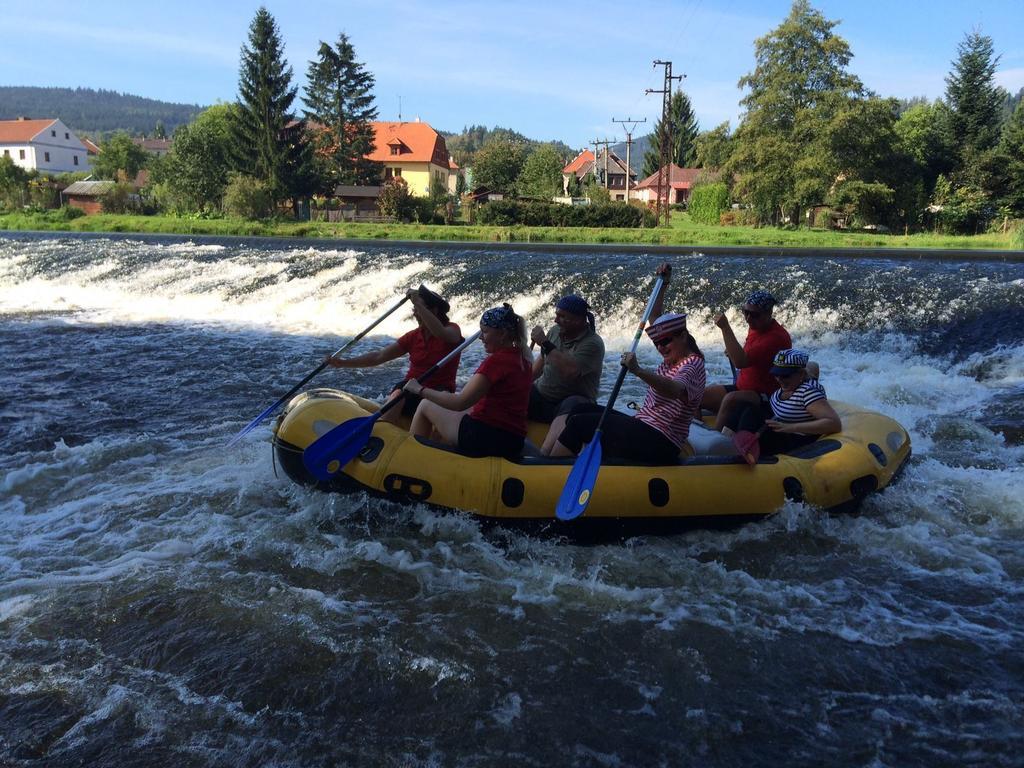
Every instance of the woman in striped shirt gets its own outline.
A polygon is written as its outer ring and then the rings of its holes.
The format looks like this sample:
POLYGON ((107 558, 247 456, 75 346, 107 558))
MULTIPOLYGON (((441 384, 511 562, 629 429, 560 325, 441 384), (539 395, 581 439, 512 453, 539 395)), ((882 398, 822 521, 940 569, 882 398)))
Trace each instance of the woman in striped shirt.
MULTIPOLYGON (((706 382, 704 355, 686 329, 686 314, 668 313, 660 317, 645 330, 664 360, 655 370, 643 369, 632 352, 623 354, 621 364, 649 386, 644 403, 635 418, 614 410, 609 413, 602 427, 601 440, 603 455, 609 458, 655 464, 674 464, 687 439, 691 420, 699 408, 706 382)), ((569 456, 578 454, 584 444, 592 440, 604 407, 594 404, 585 404, 574 408, 552 451, 551 456, 569 456)))
POLYGON ((770 371, 780 386, 769 398, 771 413, 766 415, 760 405, 744 403, 732 415, 722 433, 732 434, 738 431, 748 431, 759 435, 761 452, 765 454, 783 453, 813 442, 820 436, 842 431, 841 419, 829 403, 824 389, 816 378, 812 378, 808 372, 808 353, 794 349, 785 349, 776 354, 770 371))

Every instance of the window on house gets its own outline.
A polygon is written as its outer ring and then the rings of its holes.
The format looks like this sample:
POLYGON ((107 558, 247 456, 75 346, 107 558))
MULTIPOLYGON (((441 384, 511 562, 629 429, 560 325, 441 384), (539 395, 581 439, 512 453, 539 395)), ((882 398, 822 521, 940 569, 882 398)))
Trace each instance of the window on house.
POLYGON ((44 152, 44 161, 46 162, 50 162, 50 153, 48 152, 44 152))
POLYGON ((399 155, 400 153, 400 146, 398 145, 392 145, 390 148, 391 152, 389 153, 394 156, 395 155, 399 155))
POLYGON ((73 164, 76 166, 80 165, 79 164, 79 158, 77 155, 73 155, 73 164))
POLYGON ((65 138, 66 140, 70 138, 69 136, 69 132, 65 132, 65 138))
POLYGON ((397 177, 401 177, 402 175, 402 169, 400 168, 395 168, 394 171, 394 176, 397 177))
POLYGON ((56 135, 57 135, 55 130, 51 130, 51 135, 52 137, 56 137, 56 135))
POLYGON ((10 155, 10 151, 7 149, 5 149, 4 152, 4 156, 9 157, 10 155))
POLYGON ((25 150, 21 149, 20 151, 19 149, 19 159, 20 159, 24 160, 26 156, 25 150))
POLYGON ((384 176, 385 180, 390 180, 393 176, 393 169, 389 167, 386 167, 384 172, 384 176))

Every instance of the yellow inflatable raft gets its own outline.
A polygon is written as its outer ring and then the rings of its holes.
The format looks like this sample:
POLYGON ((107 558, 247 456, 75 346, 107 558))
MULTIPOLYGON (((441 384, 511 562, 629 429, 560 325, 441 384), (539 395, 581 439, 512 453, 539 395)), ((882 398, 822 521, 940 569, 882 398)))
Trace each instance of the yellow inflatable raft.
MULTIPOLYGON (((364 450, 328 483, 316 481, 302 463, 302 450, 339 423, 376 412, 376 403, 338 390, 320 389, 301 394, 291 401, 274 427, 275 456, 293 480, 328 490, 373 492, 401 501, 421 502, 445 508, 465 510, 490 521, 571 535, 611 528, 620 535, 733 524, 774 513, 790 498, 830 510, 852 509, 868 494, 886 487, 907 461, 911 450, 909 435, 897 422, 881 414, 831 401, 843 421, 844 432, 822 438, 790 454, 763 457, 751 468, 737 455, 690 454, 671 467, 606 462, 602 467, 585 515, 570 522, 557 521, 554 508, 574 460, 527 456, 517 460, 466 457, 450 447, 412 436, 402 428, 378 421, 364 450)), ((699 446, 709 435, 720 436, 695 422, 690 440, 699 446)), ((548 425, 530 424, 530 440, 540 445, 548 425)))

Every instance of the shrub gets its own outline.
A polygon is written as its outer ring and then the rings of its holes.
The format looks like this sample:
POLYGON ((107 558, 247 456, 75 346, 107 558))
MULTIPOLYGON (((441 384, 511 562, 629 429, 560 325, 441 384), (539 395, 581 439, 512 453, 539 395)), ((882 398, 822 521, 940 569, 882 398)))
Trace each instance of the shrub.
POLYGON ((104 193, 100 197, 101 208, 104 213, 121 214, 137 212, 139 207, 138 198, 130 184, 120 183, 115 183, 104 193))
POLYGON ((1013 242, 1016 248, 1024 250, 1024 223, 1019 223, 1013 235, 1013 242))
POLYGON ((59 209, 60 218, 66 221, 69 221, 86 215, 82 209, 70 205, 66 205, 59 209))
POLYGON ((273 200, 268 185, 264 182, 255 178, 236 173, 232 175, 225 191, 223 206, 226 212, 230 215, 251 220, 268 218, 273 210, 273 200))
POLYGON ((689 198, 689 212, 692 219, 697 222, 707 224, 714 224, 720 221, 723 212, 727 211, 729 207, 729 194, 725 183, 720 182, 700 185, 694 188, 689 198))
POLYGON ((416 205, 415 201, 409 192, 407 182, 400 177, 387 180, 383 186, 377 203, 379 212, 383 216, 390 216, 399 221, 410 221, 416 211, 416 205))
POLYGON ((484 225, 501 226, 524 225, 529 226, 634 228, 644 226, 648 227, 655 226, 654 214, 644 207, 619 203, 612 203, 584 206, 571 206, 534 202, 521 202, 513 200, 500 200, 487 203, 481 206, 477 213, 477 223, 484 225))

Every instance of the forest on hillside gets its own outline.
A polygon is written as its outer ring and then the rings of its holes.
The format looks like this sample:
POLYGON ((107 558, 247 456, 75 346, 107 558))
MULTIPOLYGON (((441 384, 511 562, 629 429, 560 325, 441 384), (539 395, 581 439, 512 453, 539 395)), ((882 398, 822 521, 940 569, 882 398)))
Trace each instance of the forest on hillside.
POLYGON ((0 86, 0 120, 14 119, 20 116, 32 118, 58 118, 76 132, 100 139, 113 132, 125 131, 133 135, 153 136, 163 132, 169 137, 177 127, 191 122, 203 108, 197 105, 172 103, 103 89, 12 86, 0 86))

